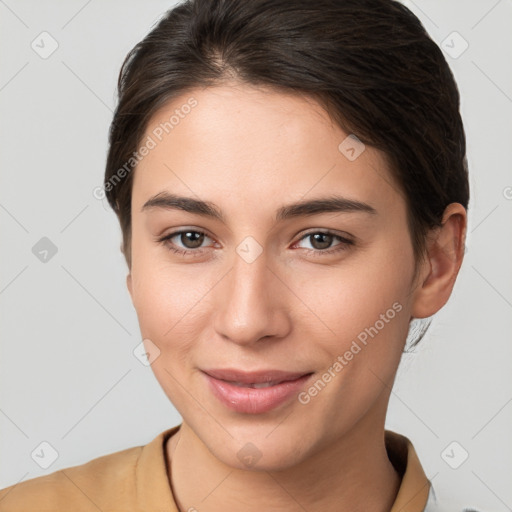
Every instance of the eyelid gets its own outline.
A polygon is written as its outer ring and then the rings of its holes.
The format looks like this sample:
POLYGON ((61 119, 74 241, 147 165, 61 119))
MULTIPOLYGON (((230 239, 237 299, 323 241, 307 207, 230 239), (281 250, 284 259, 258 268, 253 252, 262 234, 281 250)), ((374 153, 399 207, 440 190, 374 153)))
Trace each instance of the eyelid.
MULTIPOLYGON (((207 231, 201 228, 184 227, 186 228, 181 228, 164 235, 159 236, 155 237, 157 242, 165 242, 177 236, 188 232, 192 232, 201 234, 210 239, 214 241, 214 237, 210 236, 207 231)), ((198 252, 207 247, 202 247, 195 249, 182 249, 187 250, 193 252, 198 252)))
MULTIPOLYGON (((309 235, 320 233, 339 237, 343 239, 348 242, 355 242, 352 236, 347 233, 342 232, 338 232, 327 228, 310 228, 308 231, 302 232, 296 243, 300 241, 309 235)), ((169 233, 165 235, 157 236, 155 240, 160 241, 167 240, 176 236, 190 231, 199 233, 204 235, 213 240, 215 238, 211 236, 210 237, 209 233, 202 228, 190 227, 185 227, 169 233)))
MULTIPOLYGON (((338 239, 339 243, 327 249, 314 249, 302 248, 308 255, 312 255, 316 257, 328 256, 336 253, 344 251, 355 245, 355 241, 352 236, 345 233, 340 234, 333 230, 325 228, 311 228, 307 231, 302 233, 300 237, 292 246, 293 247, 309 236, 316 234, 324 234, 338 239)), ((208 247, 201 247, 193 249, 182 248, 168 241, 173 238, 187 232, 195 232, 204 235, 212 240, 215 240, 204 229, 185 227, 159 237, 158 236, 156 241, 164 245, 170 251, 185 257, 201 256, 208 247)))
POLYGON ((206 229, 193 226, 186 226, 173 229, 171 227, 171 231, 165 232, 168 230, 162 231, 167 234, 157 235, 156 234, 155 238, 160 240, 164 238, 168 238, 187 232, 196 232, 207 236, 212 239, 215 238, 209 234, 209 233, 206 229))
POLYGON ((318 233, 322 233, 325 234, 339 237, 348 241, 355 242, 355 238, 351 235, 345 232, 342 232, 335 230, 327 228, 311 228, 303 232, 300 232, 300 238, 297 240, 301 240, 306 236, 318 233))
POLYGON ((303 248, 307 253, 315 256, 330 255, 344 251, 355 245, 355 240, 349 234, 339 234, 338 232, 324 228, 315 228, 301 234, 300 238, 294 243, 292 247, 299 243, 310 236, 316 234, 324 234, 339 240, 339 243, 326 249, 313 249, 303 248))

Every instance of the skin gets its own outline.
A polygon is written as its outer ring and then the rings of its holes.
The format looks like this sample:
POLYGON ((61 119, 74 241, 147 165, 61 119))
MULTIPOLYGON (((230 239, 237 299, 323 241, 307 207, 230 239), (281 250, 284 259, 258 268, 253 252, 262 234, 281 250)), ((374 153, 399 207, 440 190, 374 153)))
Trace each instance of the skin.
POLYGON ((448 301, 462 261, 466 228, 466 212, 461 204, 453 203, 445 210, 442 228, 432 232, 427 259, 423 262, 416 282, 412 282, 414 262, 403 197, 390 175, 384 155, 369 146, 352 162, 337 147, 347 136, 318 104, 304 97, 231 82, 221 86, 195 89, 168 103, 149 122, 146 136, 193 95, 199 104, 136 166, 132 198, 132 266, 126 282, 139 320, 142 336, 161 352, 151 365, 158 382, 183 418, 182 428, 166 444, 171 486, 179 509, 266 511, 389 511, 401 482, 387 456, 384 441, 384 422, 391 390, 412 317, 424 318, 434 314, 448 301), (200 368, 233 368, 250 371, 270 368, 323 374, 365 328, 372 326, 396 301, 403 307, 307 405, 294 399, 264 414, 241 414, 228 409, 212 395, 200 368), (324 197, 334 194, 369 203, 379 213, 329 212, 275 222, 275 211, 285 204, 324 197), (163 191, 215 203, 225 217, 225 222, 180 210, 158 208, 141 210, 147 199, 163 191), (206 233, 199 250, 190 238, 176 236, 167 244, 202 253, 194 258, 176 254, 156 239, 183 228, 206 233), (355 244, 328 255, 324 252, 341 247, 335 236, 321 245, 308 235, 325 230, 355 240, 355 244), (248 236, 252 236, 264 251, 250 264, 235 249, 248 236), (250 441, 262 456, 254 466, 248 468, 236 455, 250 441))

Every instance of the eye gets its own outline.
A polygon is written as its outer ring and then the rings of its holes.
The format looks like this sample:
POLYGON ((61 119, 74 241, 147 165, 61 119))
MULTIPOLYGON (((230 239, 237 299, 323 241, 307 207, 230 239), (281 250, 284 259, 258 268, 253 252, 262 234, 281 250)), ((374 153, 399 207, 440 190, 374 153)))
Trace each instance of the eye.
POLYGON ((345 250, 350 246, 354 245, 353 241, 347 238, 328 231, 316 231, 314 232, 310 232, 303 236, 297 244, 304 240, 309 239, 312 249, 306 248, 307 253, 322 256, 320 255, 330 254, 345 250), (337 239, 339 243, 334 245, 332 249, 332 242, 337 239))
MULTIPOLYGON (((191 229, 187 229, 173 232, 156 240, 163 244, 167 249, 177 254, 184 256, 198 256, 204 253, 202 245, 206 239, 212 240, 205 232, 191 229)), ((353 241, 347 238, 329 231, 316 231, 305 234, 295 245, 310 238, 312 249, 306 248, 307 253, 316 256, 326 255, 345 250, 350 246, 354 245, 353 241), (332 244, 336 239, 339 243, 332 246, 332 244)))
POLYGON ((201 246, 205 239, 206 238, 211 238, 204 232, 191 229, 185 229, 187 230, 176 231, 158 239, 158 242, 162 243, 166 248, 175 253, 187 256, 193 256, 202 254, 204 252, 201 246), (176 238, 176 242, 172 240, 176 238), (183 247, 178 244, 183 244, 183 247))

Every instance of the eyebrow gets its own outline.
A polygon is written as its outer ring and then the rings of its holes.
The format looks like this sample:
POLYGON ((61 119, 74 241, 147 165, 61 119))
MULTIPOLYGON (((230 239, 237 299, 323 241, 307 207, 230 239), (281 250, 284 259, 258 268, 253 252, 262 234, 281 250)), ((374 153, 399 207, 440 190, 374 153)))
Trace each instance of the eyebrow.
MULTIPOLYGON (((301 201, 283 206, 276 211, 276 221, 282 221, 297 217, 315 215, 333 212, 345 213, 360 212, 372 215, 378 215, 377 210, 370 205, 360 201, 335 195, 306 201, 301 201)), ((140 211, 155 209, 175 209, 180 210, 225 222, 225 218, 218 206, 211 202, 199 200, 188 197, 180 196, 166 192, 161 192, 147 200, 140 211)))

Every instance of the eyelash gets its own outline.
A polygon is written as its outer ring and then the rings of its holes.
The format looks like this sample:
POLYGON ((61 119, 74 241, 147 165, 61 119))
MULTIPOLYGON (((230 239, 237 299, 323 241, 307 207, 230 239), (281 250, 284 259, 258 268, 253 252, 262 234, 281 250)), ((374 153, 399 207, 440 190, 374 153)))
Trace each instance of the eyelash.
MULTIPOLYGON (((316 234, 322 234, 331 236, 339 240, 341 242, 333 247, 333 248, 324 250, 316 249, 305 249, 306 253, 316 256, 328 255, 346 250, 347 250, 349 246, 354 246, 354 241, 336 234, 330 231, 312 231, 302 236, 297 243, 304 239, 316 234)), ((178 235, 189 232, 203 234, 201 235, 209 236, 205 232, 197 230, 186 230, 176 231, 156 240, 160 243, 163 244, 165 248, 175 253, 185 257, 192 257, 199 256, 204 252, 200 249, 183 249, 177 248, 168 241, 178 235)))

